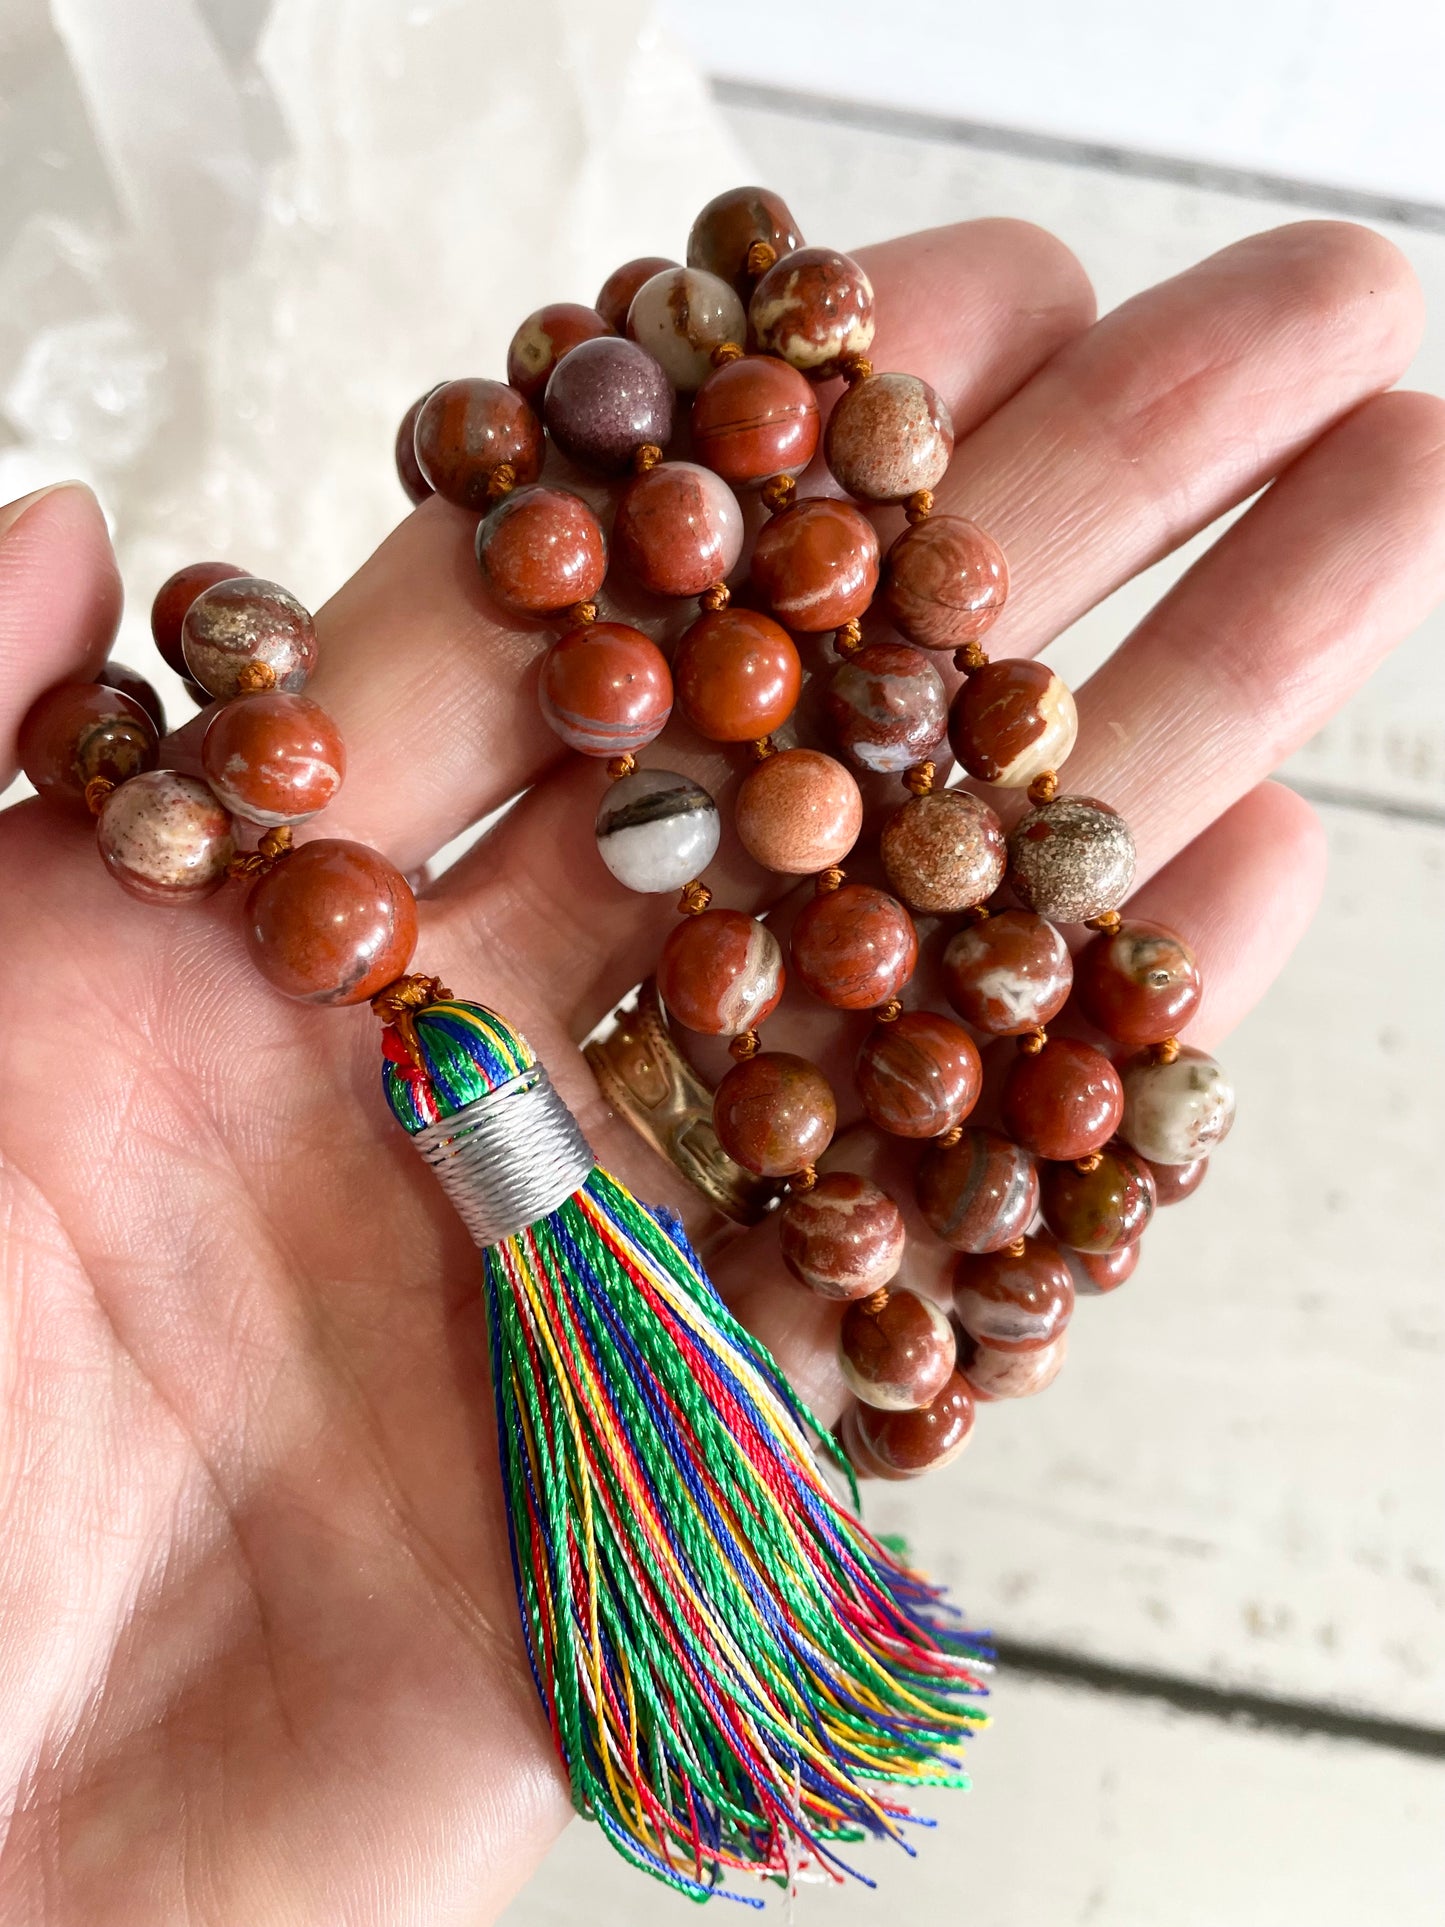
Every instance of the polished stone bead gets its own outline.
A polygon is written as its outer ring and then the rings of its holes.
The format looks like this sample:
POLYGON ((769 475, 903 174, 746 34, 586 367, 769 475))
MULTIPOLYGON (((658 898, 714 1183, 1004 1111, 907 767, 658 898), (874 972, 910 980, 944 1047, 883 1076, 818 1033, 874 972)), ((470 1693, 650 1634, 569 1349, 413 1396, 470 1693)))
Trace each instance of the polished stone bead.
POLYGON ((1019 657, 992 662, 969 675, 953 699, 949 721, 949 739, 957 760, 972 777, 1003 788, 1025 788, 1044 771, 1058 771, 1072 750, 1079 724, 1074 699, 1066 684, 1044 664, 1019 657))
POLYGON ((780 1253, 792 1274, 823 1298, 840 1302, 866 1297, 889 1283, 897 1274, 906 1246, 905 1220, 897 1203, 875 1183, 853 1172, 835 1171, 822 1174, 813 1188, 792 1195, 779 1214, 780 1253))
POLYGON ((982 1075, 978 1050, 967 1032, 947 1018, 928 1010, 907 1011, 891 1022, 878 1022, 861 1045, 855 1071, 857 1088, 867 1116, 875 1126, 894 1135, 915 1139, 934 1138, 960 1124, 972 1111, 979 1097, 982 1075))
POLYGON ((626 333, 658 362, 671 385, 681 393, 693 393, 705 383, 714 368, 713 351, 724 344, 742 345, 748 328, 743 303, 727 280, 694 267, 675 267, 663 270, 641 286, 630 305, 626 333))
POLYGON ((965 1347, 960 1360, 959 1369, 975 1398, 985 1402, 1035 1395, 1048 1387, 1057 1376, 1065 1360, 1068 1334, 1066 1330, 1049 1345, 1025 1352, 1011 1351, 971 1344, 965 1347))
POLYGON ((418 465, 415 448, 415 436, 416 424, 422 408, 433 390, 429 389, 415 400, 406 411, 397 429, 394 446, 394 460, 399 481, 410 502, 415 507, 435 493, 418 465))
POLYGON ((25 714, 18 731, 17 745, 21 769, 44 800, 88 815, 85 791, 89 781, 99 777, 118 785, 156 765, 159 738, 153 722, 138 702, 116 689, 96 683, 62 683, 44 692, 25 714))
POLYGON ((1202 978, 1194 955, 1181 937, 1157 924, 1128 919, 1114 933, 1098 933, 1081 951, 1074 965, 1078 1004, 1090 1023, 1121 1044, 1138 1046, 1159 1043, 1177 1034, 1193 1017, 1202 996, 1202 978))
POLYGON ((946 404, 927 383, 908 373, 877 373, 853 384, 840 397, 829 418, 824 437, 825 460, 836 481, 851 495, 878 504, 902 502, 919 490, 931 490, 941 481, 951 459, 954 443, 952 421, 946 404))
POLYGON ((613 622, 595 622, 572 629, 553 645, 542 662, 538 687, 539 701, 545 719, 568 746, 590 756, 610 758, 637 750, 655 739, 669 719, 673 698, 672 678, 665 655, 646 635, 631 626, 613 622))
POLYGON ((96 679, 99 684, 128 697, 143 709, 151 721, 158 737, 166 735, 166 721, 164 709, 159 693, 146 678, 126 665, 111 659, 102 665, 96 679))
POLYGON ((1202 1156, 1185 1163, 1173 1164, 1156 1163, 1147 1160, 1156 1188, 1156 1206, 1162 1207, 1179 1202, 1193 1195, 1203 1182, 1208 1170, 1209 1159, 1202 1156))
POLYGON ((1086 1252, 1063 1246, 1059 1246, 1060 1254, 1068 1265, 1076 1294, 1082 1296, 1103 1295, 1116 1289, 1128 1280, 1136 1269, 1142 1250, 1142 1238, 1105 1252, 1086 1252))
POLYGON ((823 1073, 805 1058, 784 1052, 761 1052, 734 1065, 719 1084, 714 1097, 714 1126, 723 1149, 743 1168, 761 1176, 782 1177, 793 1175, 816 1163, 830 1143, 837 1120, 834 1095, 823 1073))
POLYGON ((852 848, 862 827, 862 799, 855 779, 837 760, 810 749, 791 749, 767 757, 750 772, 738 789, 735 805, 735 826, 745 851, 765 868, 781 874, 807 875, 841 863, 852 848))
POLYGON ((747 608, 731 606, 703 613, 684 633, 674 650, 673 669, 679 712, 699 734, 715 742, 757 741, 783 725, 794 710, 803 680, 798 651, 788 633, 769 617, 747 608))
POLYGON ((943 914, 965 910, 984 902, 999 886, 1005 873, 1006 847, 1002 825, 994 812, 971 793, 956 789, 939 789, 910 799, 886 821, 879 839, 883 864, 891 887, 910 908, 921 913, 943 914))
POLYGON ((531 314, 518 327, 509 346, 506 367, 507 383, 535 408, 540 403, 552 371, 559 362, 581 342, 612 334, 614 330, 596 309, 569 302, 548 303, 531 314))
POLYGON ((150 615, 152 637, 164 661, 181 677, 190 676, 183 653, 182 634, 185 615, 198 595, 220 582, 246 576, 248 572, 232 563, 207 561, 188 565, 168 577, 155 596, 150 615))
POLYGON ((503 464, 511 468, 514 485, 522 486, 537 480, 544 454, 544 438, 538 416, 514 388, 490 379, 465 378, 442 383, 427 396, 416 421, 414 446, 418 467, 433 490, 451 504, 480 513, 492 499, 494 478, 503 464))
POLYGON ((735 909, 715 906, 675 923, 664 943, 656 967, 656 984, 669 1015, 687 1028, 707 1035, 736 1036, 762 1023, 778 1005, 786 981, 781 945, 766 924, 735 909))
POLYGON ((781 622, 802 633, 825 633, 860 615, 868 608, 878 577, 879 542, 872 524, 854 506, 826 496, 801 500, 770 519, 759 532, 751 564, 751 584, 781 622))
POLYGON ((561 611, 596 597, 607 574, 607 547, 600 522, 588 504, 572 492, 544 485, 533 485, 511 491, 479 521, 475 541, 477 562, 492 596, 505 614, 536 617, 561 611))
POLYGON ((997 1132, 968 1127, 956 1144, 928 1146, 920 1162, 916 1182, 917 1201, 924 1217, 937 1236, 954 1249, 977 1254, 999 1249, 1027 1231, 1039 1203, 1039 1176, 1031 1153, 997 1132))
POLYGON ((1087 921, 1119 907, 1129 893, 1135 866, 1135 843, 1124 819, 1108 805, 1088 797, 1061 796, 1030 811, 1018 821, 1008 836, 1009 882, 1025 907, 1060 923, 1087 921))
POLYGON ((961 517, 935 512, 899 534, 886 557, 881 603, 899 632, 921 647, 951 651, 982 636, 1004 608, 1009 588, 1009 573, 1002 550, 988 533, 961 517))
POLYGON ((598 849, 608 870, 624 887, 645 894, 673 893, 702 873, 717 852, 722 818, 711 794, 688 776, 665 769, 641 767, 610 785, 599 806, 594 827, 598 849))
POLYGON ((246 901, 244 931, 251 959, 273 987, 292 999, 326 1005, 347 1005, 365 1002, 407 970, 418 935, 415 897, 404 876, 379 852, 359 842, 322 838, 295 848, 254 884, 246 901))
POLYGON ((791 959, 797 978, 809 992, 836 1009, 865 1010, 886 1004, 909 981, 918 960, 918 941, 912 918, 895 898, 870 886, 845 882, 837 889, 820 892, 798 913, 791 936, 791 959))
POLYGON ((742 510, 730 487, 711 469, 689 462, 662 462, 627 483, 618 501, 613 528, 613 552, 624 570, 648 591, 665 596, 694 596, 725 579, 736 566, 742 550, 744 527, 742 510))
POLYGON ((897 774, 928 758, 945 735, 948 697, 941 676, 924 654, 908 645, 884 641, 867 645, 836 668, 825 693, 825 708, 835 743, 851 762, 874 773, 897 774))
POLYGON ((127 893, 150 904, 166 906, 186 904, 208 897, 223 884, 235 847, 230 818, 205 783, 169 770, 148 770, 131 777, 107 796, 97 819, 97 848, 107 868, 127 893))
POLYGON ((1037 1053, 1020 1052, 1007 1073, 1000 1096, 1002 1122, 1008 1132, 1040 1158, 1056 1160, 1080 1159, 1101 1148, 1114 1135, 1123 1112, 1123 1087, 1115 1067, 1105 1055, 1087 1043, 1066 1037, 1049 1039, 1037 1053))
POLYGON ((756 485, 776 475, 799 476, 811 461, 820 437, 820 416, 814 388, 800 372, 776 357, 748 355, 717 366, 699 388, 692 405, 691 424, 694 455, 734 486, 756 485))
POLYGON ((1085 1173, 1071 1162, 1043 1164, 1041 1172, 1040 1195, 1044 1223, 1061 1244, 1088 1252, 1103 1253, 1138 1239, 1146 1229, 1155 1208, 1154 1182, 1146 1162, 1124 1146, 1105 1149, 1096 1168, 1085 1173))
POLYGON ((1068 1264, 1057 1247, 1044 1239, 1025 1237, 1022 1254, 1007 1247, 991 1253, 959 1257, 954 1275, 954 1311, 963 1330, 980 1346, 1005 1352, 1026 1352, 1048 1346, 1063 1332, 1073 1312, 1075 1290, 1068 1264))
POLYGON ((765 244, 779 258, 792 253, 802 246, 802 236, 790 211, 777 193, 763 187, 745 186, 724 191, 710 200, 698 215, 689 234, 686 252, 688 265, 705 269, 729 282, 745 300, 757 278, 748 267, 749 252, 755 244, 765 244))
POLYGON ((270 827, 301 822, 326 807, 340 790, 345 770, 345 750, 341 733, 327 712, 306 696, 274 691, 239 698, 220 707, 209 722, 202 744, 202 765, 207 779, 219 800, 236 816, 270 827))
POLYGON ((841 1321, 838 1345, 839 1370, 849 1390, 864 1404, 883 1411, 920 1410, 941 1392, 952 1375, 955 1361, 955 1339, 946 1314, 936 1303, 909 1290, 891 1290, 880 1307, 869 1298, 850 1304, 841 1321))
POLYGON ((971 1025, 993 1036, 1011 1036, 1046 1026, 1067 1003, 1072 983, 1072 962, 1067 943, 1056 926, 1030 912, 1011 910, 988 916, 953 933, 943 954, 942 967, 944 990, 950 1004, 971 1025))
POLYGON ((757 346, 815 377, 833 374, 844 356, 867 354, 875 329, 873 288, 861 265, 849 256, 826 248, 801 248, 779 259, 753 289, 747 315, 757 346))
POLYGON ((236 577, 217 584, 197 595, 187 610, 182 628, 182 644, 187 673, 213 698, 225 702, 243 691, 251 673, 270 672, 270 687, 293 693, 304 687, 314 669, 318 650, 312 616, 294 596, 277 584, 252 577, 236 577))
POLYGON ((625 333, 627 316, 633 299, 643 284, 665 269, 681 265, 670 257, 646 256, 632 259, 612 271, 599 290, 594 306, 610 330, 619 335, 625 333))
POLYGON ((606 476, 627 471, 638 448, 646 444, 665 448, 674 427, 674 399, 671 386, 657 361, 633 341, 609 336, 581 343, 559 363, 548 383, 543 406, 546 427, 562 453, 583 468, 606 476))
POLYGON ((1144 1050, 1120 1064, 1125 1106, 1119 1134, 1144 1160, 1165 1165, 1188 1164, 1206 1156, 1228 1135, 1236 1112, 1234 1087, 1218 1063, 1204 1051, 1185 1046, 1171 1062, 1161 1061, 1152 1050, 1144 1050))
POLYGON ((974 1397, 965 1379, 955 1370, 940 1393, 926 1407, 913 1411, 883 1411, 860 1403, 848 1409, 843 1422, 843 1442, 851 1461, 860 1473, 893 1481, 916 1477, 949 1464, 961 1454, 971 1435, 974 1421, 974 1397))

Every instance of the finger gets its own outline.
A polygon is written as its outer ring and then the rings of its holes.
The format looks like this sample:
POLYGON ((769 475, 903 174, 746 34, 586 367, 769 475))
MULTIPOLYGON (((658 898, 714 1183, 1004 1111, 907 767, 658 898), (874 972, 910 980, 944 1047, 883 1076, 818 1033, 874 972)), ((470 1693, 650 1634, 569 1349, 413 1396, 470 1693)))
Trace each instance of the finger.
POLYGON ((1111 591, 1262 487, 1343 414, 1400 378, 1417 348, 1424 322, 1420 289, 1408 261, 1383 235, 1348 223, 1310 220, 1248 238, 1123 304, 1055 356, 1012 400, 961 443, 938 495, 939 506, 970 514, 988 527, 1010 558, 1011 597, 987 641, 995 655, 1032 654, 1111 591))
POLYGON ((92 679, 106 658, 121 615, 121 585, 104 519, 93 493, 81 483, 65 483, 38 491, 0 508, 0 791, 10 782, 18 767, 16 740, 19 724, 36 698, 59 681, 92 679))
MULTIPOLYGON (((940 499, 989 523, 1009 552, 1016 589, 988 644, 996 655, 1032 650, 1118 582, 1260 485, 1341 414, 1397 374, 1418 334, 1418 295, 1407 263, 1380 237, 1341 223, 1305 223, 1242 243, 1120 309, 1068 346, 960 446, 940 499)), ((495 836, 446 885, 449 898, 483 930, 495 923, 495 904, 522 900, 550 939, 535 964, 554 996, 573 1000, 575 1031, 584 1032, 649 968, 671 906, 634 898, 601 874, 588 833, 599 779, 575 766, 524 799, 495 836)), ((1211 638, 1143 689, 1124 651, 1087 692, 1068 786, 1117 794, 1121 746, 1185 738, 1216 652, 1211 638)), ((1128 776, 1126 812, 1143 835, 1146 867, 1162 860, 1274 765, 1257 754, 1235 767, 1221 758, 1201 791, 1176 800, 1174 780, 1159 790, 1160 762, 1144 757, 1148 781, 1128 776)), ((1319 682, 1307 703, 1292 683, 1257 701, 1271 714, 1265 740, 1298 742, 1354 684, 1319 682)), ((717 898, 755 909, 779 892, 726 842, 713 877, 717 898)), ((739 766, 680 739, 661 745, 652 760, 689 771, 724 800, 739 766)), ((1214 601, 1196 604, 1202 625, 1234 620, 1236 551, 1231 531, 1210 577, 1214 601)), ((1381 534, 1372 496, 1360 490, 1353 506, 1359 525, 1334 536, 1351 555, 1381 534)), ((1292 594, 1306 591, 1288 543, 1257 563, 1292 594)), ((1405 634, 1419 596, 1406 592, 1393 631, 1375 626, 1376 641, 1405 634)), ((1238 654, 1259 653, 1265 629, 1243 639, 1238 654)), ((1351 619, 1348 602, 1332 615, 1336 626, 1351 619)))
MULTIPOLYGON (((348 783, 329 816, 338 827, 382 846, 407 868, 424 859, 466 825, 511 797, 567 754, 537 712, 534 671, 552 632, 541 623, 529 629, 503 618, 485 591, 472 552, 475 519, 433 498, 405 521, 318 615, 320 660, 312 691, 340 723, 348 742, 348 783)), ((1092 318, 1092 297, 1082 271, 1061 244, 1026 223, 989 220, 940 229, 863 253, 875 280, 880 320, 877 349, 890 365, 921 367, 943 392, 962 431, 997 408, 1024 379, 1092 318)), ((673 604, 673 623, 694 612, 673 604)))
POLYGON ((1138 845, 1138 878, 1145 878, 1317 731, 1445 594, 1445 402, 1434 396, 1399 391, 1368 402, 1323 438, 1220 539, 1079 693, 1080 741, 1063 774, 1071 792, 1105 796, 1129 821, 1138 845))
MULTIPOLYGON (((1309 804, 1279 784, 1267 783, 1250 792, 1137 893, 1126 912, 1186 932, 1200 964, 1206 993, 1187 1040, 1213 1049, 1266 993, 1308 926, 1323 887, 1326 860, 1323 832, 1309 804)), ((843 1308, 817 1297, 789 1275, 778 1252, 776 1223, 769 1223, 716 1257, 713 1278, 737 1315, 774 1351, 793 1382, 823 1420, 833 1422, 848 1397, 836 1364, 837 1335, 843 1308)), ((913 1201, 912 1174, 919 1148, 860 1129, 831 1148, 822 1168, 852 1169, 876 1177, 906 1212, 909 1246, 899 1283, 946 1300, 955 1255, 936 1240, 921 1221, 913 1201)))

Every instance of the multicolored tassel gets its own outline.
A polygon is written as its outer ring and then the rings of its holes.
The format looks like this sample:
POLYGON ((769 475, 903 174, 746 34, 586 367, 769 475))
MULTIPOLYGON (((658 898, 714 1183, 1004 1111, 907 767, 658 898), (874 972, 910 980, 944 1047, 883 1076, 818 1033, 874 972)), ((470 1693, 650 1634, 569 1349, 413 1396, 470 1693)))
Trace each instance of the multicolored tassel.
POLYGON ((808 1861, 848 1874, 834 1847, 873 1834, 900 1838, 907 1807, 870 1789, 967 1784, 957 1746, 981 1721, 987 1646, 959 1625, 937 1589, 896 1561, 824 1483, 812 1444, 832 1442, 795 1396, 769 1355, 728 1313, 672 1213, 649 1210, 596 1166, 525 1040, 487 1008, 448 1000, 409 1013, 385 1031, 384 1091, 482 1242, 501 1463, 519 1608, 534 1678, 580 1813, 597 1821, 625 1858, 697 1900, 725 1890, 727 1876, 745 1871, 787 1881, 808 1861), (536 1218, 509 1226, 498 1186, 518 1211, 565 1187, 536 1218))

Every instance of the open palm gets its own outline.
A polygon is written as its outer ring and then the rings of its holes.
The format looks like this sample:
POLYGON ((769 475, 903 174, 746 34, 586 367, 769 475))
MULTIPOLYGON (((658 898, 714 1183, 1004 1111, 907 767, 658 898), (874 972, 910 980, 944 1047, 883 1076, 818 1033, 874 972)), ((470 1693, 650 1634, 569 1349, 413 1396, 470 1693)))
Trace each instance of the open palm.
MULTIPOLYGON (((230 892, 197 911, 157 912, 118 893, 81 827, 28 802, 0 818, 0 1507, 0 1760, 8 1825, 0 1855, 0 1921, 53 1924, 486 1922, 526 1877, 568 1812, 518 1635, 497 1481, 476 1252, 379 1100, 376 1027, 365 1015, 285 1004, 248 967, 230 892)), ((1306 804, 1264 778, 1420 619, 1445 578, 1445 405, 1425 395, 1383 394, 1414 351, 1420 310, 1408 267, 1379 236, 1339 224, 1302 224, 1238 245, 1095 324, 1085 277, 1057 241, 1019 223, 981 221, 869 251, 880 321, 874 364, 921 373, 950 403, 959 443, 938 503, 983 521, 1009 553, 1015 588, 990 652, 1033 653, 1108 591, 1267 483, 1273 483, 1083 690, 1069 789, 1105 796, 1130 819, 1140 851, 1138 910, 1186 931, 1201 959, 1207 998, 1190 1040, 1221 1038, 1269 984, 1307 921, 1321 884, 1321 837, 1306 804)), ((410 517, 322 612, 315 693, 347 734, 351 773, 319 833, 356 835, 414 867, 480 814, 527 795, 425 898, 418 966, 499 1007, 529 1034, 608 1162, 644 1196, 698 1206, 598 1100, 575 1045, 650 966, 673 910, 612 885, 591 845, 599 772, 562 754, 537 713, 532 674, 545 634, 508 629, 489 607, 471 556, 472 520, 434 500, 410 517)), ((0 533, 0 759, 30 701, 51 682, 95 673, 114 629, 117 585, 91 498, 65 490, 36 501, 0 533)), ((828 1306, 785 1284, 766 1229, 719 1249, 716 1275, 822 1409, 837 1407, 828 1306)), ((675 726, 652 756, 725 792, 738 769, 675 726)), ((760 906, 768 882, 728 845, 709 878, 720 901, 760 906)), ((787 1000, 768 1034, 826 1056, 822 1014, 787 1000)))

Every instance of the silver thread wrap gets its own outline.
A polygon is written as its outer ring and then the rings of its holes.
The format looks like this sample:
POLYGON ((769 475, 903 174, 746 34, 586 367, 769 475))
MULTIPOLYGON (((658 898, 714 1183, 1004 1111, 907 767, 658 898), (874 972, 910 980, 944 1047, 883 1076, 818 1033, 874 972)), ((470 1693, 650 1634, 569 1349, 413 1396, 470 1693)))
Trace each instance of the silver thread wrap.
POLYGON ((538 1064, 414 1135, 411 1141, 429 1164, 480 1248, 498 1244, 552 1213, 585 1182, 596 1162, 572 1113, 555 1090, 543 1065, 538 1064))

